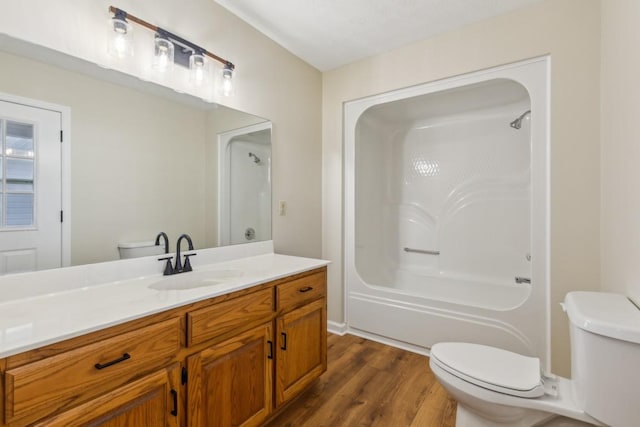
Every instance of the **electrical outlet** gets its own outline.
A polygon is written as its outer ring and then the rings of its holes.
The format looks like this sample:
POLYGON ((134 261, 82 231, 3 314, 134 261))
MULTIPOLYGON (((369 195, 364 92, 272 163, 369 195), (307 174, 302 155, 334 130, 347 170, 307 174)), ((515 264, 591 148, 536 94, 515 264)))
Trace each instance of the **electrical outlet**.
POLYGON ((287 205, 286 201, 279 201, 279 214, 280 216, 284 216, 286 215, 287 205))

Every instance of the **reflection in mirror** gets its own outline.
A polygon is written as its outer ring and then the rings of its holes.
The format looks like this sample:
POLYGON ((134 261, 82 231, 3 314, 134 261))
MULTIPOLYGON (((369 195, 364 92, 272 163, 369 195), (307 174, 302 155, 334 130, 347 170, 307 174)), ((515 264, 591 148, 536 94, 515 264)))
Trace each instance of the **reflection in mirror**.
MULTIPOLYGON (((63 158, 61 175, 70 174, 70 212, 64 212, 65 222, 61 229, 70 233, 70 245, 53 256, 61 260, 69 253, 68 261, 59 261, 57 265, 75 265, 119 259, 118 246, 135 246, 139 242, 152 242, 161 230, 169 235, 170 251, 174 251, 175 240, 182 232, 191 235, 196 249, 271 239, 271 124, 266 119, 200 100, 174 91, 43 48, 2 36, 0 42, 0 105, 10 109, 0 110, 0 122, 6 129, 21 115, 11 113, 11 108, 22 100, 36 101, 36 107, 63 106, 61 121, 69 123, 69 135, 65 135, 63 144, 70 144, 70 159, 63 158)), ((18 185, 34 187, 36 195, 45 182, 38 181, 47 165, 38 162, 38 148, 52 138, 37 121, 30 119, 24 123, 35 123, 35 179, 20 168, 18 185)), ((4 146, 0 171, 10 171, 17 162, 25 162, 25 149, 11 156, 4 146)), ((40 268, 23 264, 6 272, 14 272, 40 268)), ((6 264, 5 254, 11 252, 11 248, 0 247, 0 263, 6 264)), ((35 213, 48 210, 35 196, 35 213)), ((0 229, 0 241, 11 233, 3 225, 0 229)), ((63 198, 67 196, 64 182, 59 185, 63 198)), ((59 206, 51 206, 56 217, 60 216, 59 206)), ((157 246, 158 254, 165 248, 157 246)))
POLYGON ((219 206, 218 233, 218 246, 270 239, 271 231, 270 221, 265 220, 270 217, 271 199, 270 171, 271 167, 271 123, 262 123, 218 134, 218 165, 219 181, 218 202, 219 206))

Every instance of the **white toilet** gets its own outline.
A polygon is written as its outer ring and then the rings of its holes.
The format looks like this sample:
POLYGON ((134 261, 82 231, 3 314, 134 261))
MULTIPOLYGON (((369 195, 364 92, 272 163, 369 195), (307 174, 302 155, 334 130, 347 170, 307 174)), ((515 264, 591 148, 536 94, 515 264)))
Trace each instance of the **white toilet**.
POLYGON ((640 426, 640 311, 627 297, 616 294, 592 292, 571 292, 565 298, 564 307, 570 321, 572 372, 572 379, 541 375, 540 360, 491 347, 467 343, 438 343, 431 348, 430 367, 441 384, 458 402, 456 426, 484 427, 495 426, 540 426, 610 425, 615 427, 640 426))
POLYGON ((164 253, 164 246, 160 245, 155 245, 154 241, 141 241, 137 242, 122 242, 118 243, 119 259, 126 259, 150 256, 156 255, 160 255, 164 253))

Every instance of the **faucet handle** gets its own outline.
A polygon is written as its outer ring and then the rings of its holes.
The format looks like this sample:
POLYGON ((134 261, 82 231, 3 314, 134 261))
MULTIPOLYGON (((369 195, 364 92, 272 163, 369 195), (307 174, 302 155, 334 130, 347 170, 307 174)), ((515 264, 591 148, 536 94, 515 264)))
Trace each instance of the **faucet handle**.
POLYGON ((158 261, 165 261, 166 259, 166 264, 165 269, 163 273, 166 276, 175 274, 175 271, 171 263, 172 257, 170 256, 168 257, 158 258, 158 261))
POLYGON ((186 272, 192 271, 192 268, 190 262, 189 257, 197 255, 197 253, 192 253, 190 254, 185 254, 184 256, 185 260, 184 262, 183 271, 186 272))

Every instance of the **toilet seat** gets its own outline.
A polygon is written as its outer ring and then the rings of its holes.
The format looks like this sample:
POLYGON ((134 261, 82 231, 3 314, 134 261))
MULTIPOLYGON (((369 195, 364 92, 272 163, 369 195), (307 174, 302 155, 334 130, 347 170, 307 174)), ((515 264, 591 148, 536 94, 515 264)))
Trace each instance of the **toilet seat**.
POLYGON ((540 360, 497 348, 476 344, 466 343, 448 342, 435 344, 431 350, 431 358, 434 363, 449 373, 472 384, 497 392, 513 396, 527 398, 536 398, 544 395, 544 388, 540 374, 540 360))

